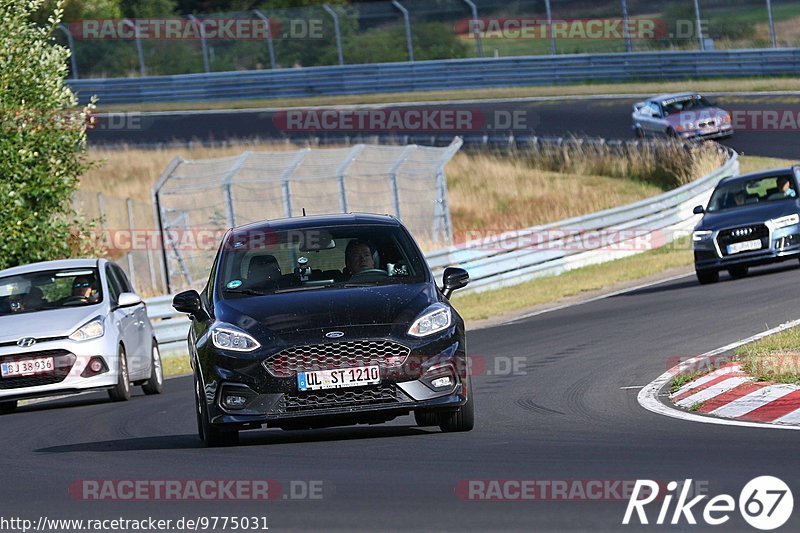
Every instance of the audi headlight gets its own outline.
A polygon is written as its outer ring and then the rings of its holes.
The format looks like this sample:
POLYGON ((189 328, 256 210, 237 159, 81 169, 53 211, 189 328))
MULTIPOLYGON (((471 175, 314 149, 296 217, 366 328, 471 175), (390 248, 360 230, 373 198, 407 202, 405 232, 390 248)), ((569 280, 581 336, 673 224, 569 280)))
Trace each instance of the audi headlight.
POLYGON ((692 236, 692 240, 696 242, 702 241, 707 239, 711 237, 713 231, 707 230, 696 230, 698 231, 693 231, 692 236))
POLYGON ((226 350, 242 352, 250 352, 258 349, 261 345, 250 335, 232 327, 228 326, 213 326, 211 332, 212 342, 215 347, 226 350))
POLYGON ((424 337, 447 329, 452 324, 452 314, 450 308, 441 304, 435 304, 423 312, 414 322, 410 328, 407 334, 417 337, 424 337))
POLYGON ((79 328, 69 336, 69 339, 76 341, 85 341, 98 338, 104 335, 104 328, 103 319, 100 317, 96 317, 79 328))
POLYGON ((776 230, 778 229, 794 225, 800 223, 800 215, 794 214, 770 220, 776 230))

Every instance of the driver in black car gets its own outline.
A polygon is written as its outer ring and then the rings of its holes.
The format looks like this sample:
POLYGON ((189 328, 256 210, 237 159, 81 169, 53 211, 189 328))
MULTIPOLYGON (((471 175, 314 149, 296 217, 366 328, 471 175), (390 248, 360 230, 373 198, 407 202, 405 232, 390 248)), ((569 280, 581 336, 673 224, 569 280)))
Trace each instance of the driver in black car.
POLYGON ((351 275, 355 275, 363 271, 376 268, 371 247, 367 242, 361 240, 355 239, 349 242, 345 251, 345 265, 346 263, 345 273, 351 275))

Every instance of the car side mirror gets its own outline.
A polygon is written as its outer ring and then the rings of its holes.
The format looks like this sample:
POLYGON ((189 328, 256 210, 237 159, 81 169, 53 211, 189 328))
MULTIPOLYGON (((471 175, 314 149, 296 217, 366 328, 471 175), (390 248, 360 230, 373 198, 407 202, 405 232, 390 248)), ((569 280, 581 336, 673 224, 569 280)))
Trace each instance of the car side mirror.
POLYGON ((693 208, 693 214, 697 215, 701 215, 705 213, 703 206, 699 205, 693 208))
POLYGON ((123 308, 132 307, 138 305, 142 303, 141 297, 134 293, 130 292, 125 292, 120 294, 117 300, 117 308, 123 308))
POLYGON ((207 316, 203 308, 200 296, 196 290, 187 290, 176 295, 173 299, 173 306, 178 312, 185 313, 199 320, 202 320, 207 316))
POLYGON ((466 287, 469 281, 469 274, 465 269, 454 267, 449 267, 444 269, 443 278, 444 295, 449 298, 453 291, 466 287))

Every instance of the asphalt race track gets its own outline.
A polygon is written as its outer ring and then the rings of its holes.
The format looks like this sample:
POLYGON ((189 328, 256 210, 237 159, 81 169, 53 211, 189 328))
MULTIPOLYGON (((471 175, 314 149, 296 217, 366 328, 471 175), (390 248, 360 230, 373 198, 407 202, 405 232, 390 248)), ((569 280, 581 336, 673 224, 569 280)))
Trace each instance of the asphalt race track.
MULTIPOLYGON (((440 131, 435 134, 443 139, 454 136, 500 136, 508 131, 498 129, 500 123, 507 123, 512 113, 517 113, 524 127, 514 132, 518 137, 535 136, 586 136, 610 139, 629 139, 633 136, 630 119, 631 106, 641 98, 614 97, 598 99, 533 101, 506 101, 394 105, 391 109, 465 110, 474 113, 475 121, 472 128, 440 131)), ((130 116, 117 115, 101 116, 96 128, 88 134, 90 145, 125 143, 144 146, 177 141, 183 142, 194 140, 209 142, 251 138, 280 139, 288 136, 307 137, 310 133, 287 130, 280 119, 281 111, 269 110, 244 110, 240 111, 135 113, 130 116)), ((722 142, 743 154, 798 159, 797 143, 800 126, 798 116, 800 96, 721 96, 713 99, 728 111, 738 111, 744 116, 750 112, 791 112, 796 124, 790 122, 776 128, 762 127, 759 119, 745 121, 753 125, 738 131, 732 138, 722 142)), ((331 137, 358 134, 356 130, 341 129, 334 131, 318 131, 319 135, 331 137)), ((411 140, 424 144, 431 138, 422 131, 411 131, 420 138, 411 140)))
MULTIPOLYGON (((638 406, 635 386, 644 385, 663 372, 675 356, 687 357, 722 346, 800 316, 800 271, 796 262, 757 269, 746 279, 701 286, 691 277, 540 315, 516 323, 469 333, 470 355, 484 360, 487 369, 504 368, 509 358, 524 357, 524 375, 480 375, 475 378, 477 425, 472 433, 446 434, 414 427, 409 416, 388 425, 294 432, 275 430, 244 432, 240 447, 203 449, 195 434, 191 379, 169 380, 161 397, 136 396, 128 403, 111 405, 101 393, 24 407, 2 419, 3 472, 0 492, 6 516, 65 518, 178 518, 182 516, 266 516, 271 530, 509 530, 532 531, 573 530, 620 531, 626 501, 461 501, 454 490, 459 481, 472 479, 529 480, 699 480, 707 483, 709 493, 738 495, 746 482, 759 475, 778 475, 799 495, 798 432, 701 424, 655 415, 638 406), (314 500, 258 502, 116 502, 76 501, 67 493, 71 482, 88 479, 185 480, 189 479, 280 480, 285 490, 291 480, 322 480, 323 498, 314 500)), ((736 511, 724 530, 751 530, 736 511)), ((783 530, 799 530, 800 520, 796 511, 783 530)), ((659 506, 648 507, 650 520, 655 520, 659 506)))

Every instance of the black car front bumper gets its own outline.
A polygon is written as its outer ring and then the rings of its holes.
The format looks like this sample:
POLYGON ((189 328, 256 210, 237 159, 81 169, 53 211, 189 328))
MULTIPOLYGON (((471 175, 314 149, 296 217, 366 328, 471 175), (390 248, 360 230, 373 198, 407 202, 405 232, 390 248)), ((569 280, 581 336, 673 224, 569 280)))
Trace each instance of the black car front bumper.
MULTIPOLYGON (((247 359, 206 346, 201 364, 207 411, 211 425, 232 429, 254 429, 265 425, 293 429, 385 422, 419 409, 444 411, 456 409, 466 403, 468 378, 467 359, 462 333, 454 327, 451 331, 431 341, 416 343, 407 339, 371 339, 379 341, 388 341, 408 347, 408 356, 401 365, 381 365, 381 380, 379 384, 344 388, 300 391, 296 372, 289 368, 277 370, 269 363, 288 351, 287 347, 267 355, 258 355, 247 359), (430 383, 430 376, 444 373, 453 376, 453 385, 435 390, 430 383), (226 401, 234 395, 245 399, 243 405, 232 406, 226 401)), ((351 362, 330 366, 330 360, 323 357, 324 363, 305 370, 340 368, 358 364, 351 362)), ((342 343, 326 343, 314 347, 335 346, 342 343)))

